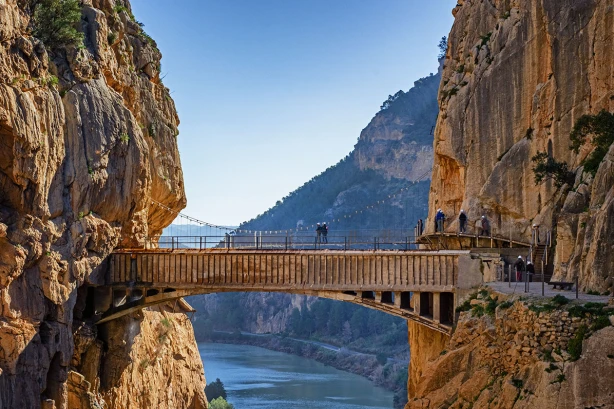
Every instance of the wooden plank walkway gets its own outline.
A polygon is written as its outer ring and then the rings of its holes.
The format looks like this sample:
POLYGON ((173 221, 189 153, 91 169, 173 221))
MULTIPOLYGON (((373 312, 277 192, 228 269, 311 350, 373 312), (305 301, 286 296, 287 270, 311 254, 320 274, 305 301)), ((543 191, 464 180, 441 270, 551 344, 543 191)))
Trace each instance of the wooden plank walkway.
POLYGON ((154 250, 122 250, 112 254, 107 282, 111 286, 123 286, 129 283, 142 284, 150 288, 194 289, 226 291, 362 291, 453 291, 458 284, 459 270, 459 257, 468 257, 468 251, 397 251, 273 250, 248 251, 235 249, 173 250, 158 249, 154 250))

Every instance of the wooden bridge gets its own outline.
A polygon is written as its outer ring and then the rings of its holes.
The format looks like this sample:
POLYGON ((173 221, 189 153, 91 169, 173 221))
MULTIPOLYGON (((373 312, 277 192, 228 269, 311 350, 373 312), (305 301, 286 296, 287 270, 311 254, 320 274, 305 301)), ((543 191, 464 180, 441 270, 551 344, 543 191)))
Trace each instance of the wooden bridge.
POLYGON ((113 306, 101 317, 100 324, 142 308, 191 295, 220 292, 256 291, 297 293, 352 302, 419 322, 444 333, 450 333, 454 320, 454 310, 463 292, 482 283, 481 259, 473 257, 469 251, 312 250, 263 250, 217 249, 188 249, 178 250, 162 249, 140 250, 123 250, 113 253, 108 260, 106 286, 113 289, 113 306), (122 304, 122 299, 135 299, 122 304))

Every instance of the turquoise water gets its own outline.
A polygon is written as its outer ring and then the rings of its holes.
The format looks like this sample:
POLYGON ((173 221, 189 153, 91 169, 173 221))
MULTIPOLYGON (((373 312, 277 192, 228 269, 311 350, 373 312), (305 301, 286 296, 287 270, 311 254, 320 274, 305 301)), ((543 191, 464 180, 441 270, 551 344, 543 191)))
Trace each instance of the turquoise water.
POLYGON ((329 367, 315 361, 283 353, 252 346, 238 345, 199 343, 199 350, 204 363, 206 379, 210 383, 219 377, 224 384, 228 395, 228 401, 234 405, 236 409, 285 409, 290 408, 313 409, 392 409, 393 393, 375 386, 365 378, 329 367))

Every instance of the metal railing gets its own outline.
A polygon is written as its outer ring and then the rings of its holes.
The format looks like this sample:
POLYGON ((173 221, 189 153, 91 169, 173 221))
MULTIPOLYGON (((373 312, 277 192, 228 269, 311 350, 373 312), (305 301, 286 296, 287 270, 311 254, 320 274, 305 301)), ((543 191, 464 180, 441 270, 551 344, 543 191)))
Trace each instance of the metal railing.
POLYGON ((151 237, 146 240, 146 249, 152 249, 156 248, 173 250, 180 249, 194 249, 201 250, 214 248, 223 249, 264 250, 321 250, 325 249, 336 250, 397 250, 406 251, 418 249, 418 245, 415 241, 415 237, 398 234, 390 234, 379 236, 371 236, 367 233, 347 235, 330 234, 318 236, 312 233, 300 234, 231 234, 211 236, 167 236, 151 237))

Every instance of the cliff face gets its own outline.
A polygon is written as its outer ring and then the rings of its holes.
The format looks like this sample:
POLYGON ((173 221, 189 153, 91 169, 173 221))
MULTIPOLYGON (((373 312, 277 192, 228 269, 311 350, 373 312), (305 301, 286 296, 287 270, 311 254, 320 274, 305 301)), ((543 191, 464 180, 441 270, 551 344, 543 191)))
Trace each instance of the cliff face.
POLYGON ((396 94, 383 104, 382 109, 362 131, 358 142, 355 147, 355 160, 360 170, 374 170, 388 179, 394 178, 412 181, 428 179, 433 161, 432 134, 434 123, 437 117, 438 105, 435 97, 440 80, 440 73, 416 81, 413 87, 407 93, 400 92, 396 94))
MULTIPOLYGON (((78 373, 67 374, 79 364, 80 357, 73 355, 97 330, 79 322, 83 306, 89 303, 86 286, 101 284, 103 279, 97 268, 114 247, 137 245, 148 235, 158 234, 173 219, 172 215, 151 206, 151 198, 177 210, 185 206, 182 175, 176 140, 178 120, 173 102, 159 78, 160 51, 133 18, 127 1, 91 0, 82 1, 79 29, 84 35, 83 47, 44 44, 31 35, 31 2, 7 0, 0 5, 0 224, 0 408, 68 407, 69 394, 75 403, 76 390, 87 390, 78 373)), ((197 390, 205 386, 198 354, 189 351, 190 367, 199 372, 197 390)), ((90 357, 93 367, 104 363, 106 351, 100 350, 90 357)), ((122 388, 121 374, 117 374, 104 388, 122 388)), ((155 392, 173 394, 174 389, 185 391, 175 383, 155 392)), ((125 344, 125 366, 133 359, 130 344, 125 344)), ((175 320, 175 325, 191 332, 189 322, 175 320)), ((149 332, 137 322, 142 340, 149 332)), ((94 393, 83 401, 95 405, 94 393)), ((169 361, 180 358, 166 354, 162 359, 169 361)), ((136 370, 133 381, 144 374, 136 370)), ((205 400, 201 392, 193 396, 205 400)), ((171 404, 154 407, 179 407, 171 404)))
MULTIPOLYGON (((486 314, 480 317, 474 312, 463 312, 451 340, 443 345, 439 352, 421 363, 421 378, 409 383, 409 401, 405 409, 450 408, 550 408, 555 409, 588 408, 614 408, 614 381, 610 375, 614 370, 614 326, 596 327, 596 316, 573 314, 573 309, 536 312, 535 304, 530 308, 526 303, 520 302, 504 304, 498 300, 499 305, 492 315, 486 314)), ((608 326, 614 317, 602 316, 608 326)), ((476 300, 478 305, 484 306, 491 301, 476 300)))
MULTIPOLYGON (((533 222, 541 226, 543 240, 546 230, 554 230, 556 247, 555 274, 560 278, 571 278, 579 273, 581 285, 586 289, 604 291, 612 286, 614 259, 606 243, 614 230, 612 150, 602 163, 594 179, 577 168, 590 151, 584 149, 577 155, 570 150, 570 132, 581 115, 614 110, 613 45, 614 1, 541 0, 537 1, 511 0, 460 0, 453 12, 456 20, 449 36, 449 45, 439 93, 440 109, 435 137, 435 160, 429 206, 430 221, 440 207, 449 216, 456 215, 463 207, 472 222, 484 214, 490 218, 494 233, 528 241, 533 222), (534 179, 532 157, 539 152, 546 152, 557 161, 567 163, 576 174, 576 181, 559 189, 550 181, 536 186, 534 179)), ((455 230, 456 222, 447 228, 455 230)))

